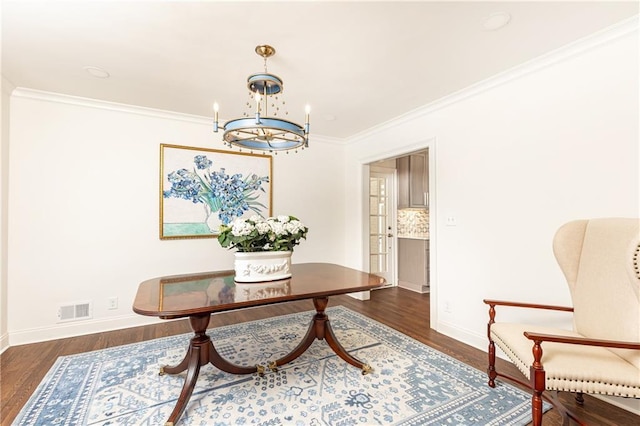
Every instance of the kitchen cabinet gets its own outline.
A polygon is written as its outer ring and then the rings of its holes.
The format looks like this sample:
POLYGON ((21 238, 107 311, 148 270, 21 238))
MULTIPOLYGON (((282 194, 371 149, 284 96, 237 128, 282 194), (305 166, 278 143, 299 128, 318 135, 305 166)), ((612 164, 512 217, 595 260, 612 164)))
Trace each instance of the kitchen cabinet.
POLYGON ((398 180, 398 208, 428 208, 428 155, 426 151, 418 153, 396 159, 396 164, 398 180))
POLYGON ((420 238, 407 238, 399 237, 398 240, 398 285, 403 288, 423 293, 429 292, 429 240, 420 238))
POLYGON ((427 153, 421 153, 419 154, 413 154, 409 156, 409 203, 410 207, 424 208, 428 208, 428 170, 427 153))
POLYGON ((398 208, 409 208, 409 158, 410 157, 407 156, 396 159, 396 165, 398 181, 398 208))

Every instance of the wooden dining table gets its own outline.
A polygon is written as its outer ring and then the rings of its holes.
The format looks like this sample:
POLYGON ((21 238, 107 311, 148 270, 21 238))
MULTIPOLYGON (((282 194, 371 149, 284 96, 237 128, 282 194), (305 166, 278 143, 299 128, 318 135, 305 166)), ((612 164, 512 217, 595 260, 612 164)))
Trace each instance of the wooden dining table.
POLYGON ((165 425, 173 426, 184 412, 194 389, 201 366, 211 363, 220 370, 234 374, 264 374, 267 368, 276 372, 277 367, 297 359, 316 339, 325 340, 332 350, 346 362, 362 370, 362 375, 372 371, 370 366, 349 354, 336 338, 325 310, 330 296, 366 291, 383 286, 386 281, 381 277, 365 272, 330 263, 306 263, 292 265, 292 277, 284 280, 254 283, 235 283, 233 271, 221 271, 168 276, 150 279, 140 283, 133 305, 133 311, 141 315, 158 317, 164 319, 188 318, 194 334, 182 361, 175 365, 160 367, 160 374, 177 374, 187 370, 186 378, 176 404, 165 425), (251 307, 306 299, 312 299, 316 312, 311 319, 307 333, 299 344, 288 354, 263 366, 239 366, 224 359, 216 349, 214 343, 206 332, 211 314, 251 307))

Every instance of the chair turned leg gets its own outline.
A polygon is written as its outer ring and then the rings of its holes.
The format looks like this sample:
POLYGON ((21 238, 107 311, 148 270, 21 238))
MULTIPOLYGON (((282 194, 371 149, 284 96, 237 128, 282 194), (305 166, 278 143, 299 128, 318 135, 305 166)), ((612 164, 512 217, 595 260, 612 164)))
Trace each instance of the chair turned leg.
POLYGON ((541 341, 535 340, 532 351, 535 360, 530 368, 530 379, 533 392, 532 401, 532 422, 533 426, 542 426, 543 406, 543 402, 542 395, 545 390, 546 382, 545 376, 546 376, 541 360, 543 352, 541 345, 541 341))
POLYGON ((487 371, 489 379, 488 385, 493 388, 495 387, 495 380, 497 376, 497 373, 495 369, 495 345, 493 341, 489 341, 488 358, 489 363, 487 371))
POLYGON ((582 406, 584 405, 584 401, 583 394, 582 392, 577 392, 575 396, 575 400, 578 405, 582 406))
POLYGON ((532 426, 542 426, 542 417, 543 413, 542 402, 543 401, 542 396, 542 392, 534 390, 532 398, 532 426))
POLYGON ((491 326, 495 321, 495 305, 490 304, 489 313, 489 321, 487 325, 487 336, 489 341, 488 352, 488 359, 489 363, 487 371, 489 379, 488 381, 488 385, 493 388, 495 387, 495 380, 497 376, 497 373, 495 369, 495 346, 494 342, 491 337, 491 326))

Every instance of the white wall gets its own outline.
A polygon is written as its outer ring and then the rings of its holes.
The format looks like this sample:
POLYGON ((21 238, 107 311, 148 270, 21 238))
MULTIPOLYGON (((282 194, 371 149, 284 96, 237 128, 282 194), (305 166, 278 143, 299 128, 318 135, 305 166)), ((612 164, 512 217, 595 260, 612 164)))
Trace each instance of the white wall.
MULTIPOLYGON (((233 252, 221 248, 215 239, 161 241, 158 236, 159 144, 164 143, 222 149, 221 137, 212 133, 210 120, 25 90, 17 88, 11 99, 11 135, 9 204, 8 327, 11 345, 129 326, 149 322, 131 312, 131 304, 139 283, 146 279, 163 275, 233 268, 233 252), (60 304, 93 301, 93 320, 58 324, 57 312, 60 304), (119 310, 106 310, 108 297, 119 297, 119 310)), ((273 158, 273 196, 274 214, 294 214, 310 228, 307 240, 295 249, 293 263, 313 261, 341 263, 344 257, 342 241, 345 227, 343 182, 344 178, 343 153, 344 147, 312 138, 310 149, 297 154, 279 154, 273 158)))
POLYGON ((2 195, 0 199, 0 353, 4 351, 9 345, 8 326, 8 284, 7 273, 8 249, 7 245, 8 223, 8 200, 6 194, 8 194, 9 158, 9 146, 10 142, 9 121, 9 104, 10 94, 13 89, 13 85, 4 78, 0 78, 0 178, 0 194, 2 195))
MULTIPOLYGON (((355 215, 362 213, 362 163, 386 156, 393 156, 431 144, 435 155, 435 198, 431 198, 431 217, 432 253, 435 257, 433 281, 437 319, 431 324, 437 330, 483 349, 486 345, 487 308, 482 303, 483 298, 515 299, 554 304, 571 304, 569 293, 551 250, 552 235, 560 225, 571 219, 610 216, 639 216, 639 190, 638 25, 636 20, 518 68, 355 138, 347 146, 347 210, 355 215), (444 217, 456 217, 458 226, 446 227, 444 217), (444 312, 445 303, 451 312, 444 312)), ((346 264, 357 268, 363 264, 362 227, 348 227, 346 238, 346 264)), ((502 319, 513 314, 499 311, 502 319)))
MULTIPOLYGON (((311 229, 308 240, 296 249, 294 262, 325 261, 360 268, 364 265, 363 210, 363 163, 430 146, 435 177, 432 183, 432 241, 435 329, 484 349, 486 310, 480 299, 487 297, 515 298, 550 303, 570 303, 568 292, 551 253, 551 237, 560 224, 574 218, 598 216, 639 216, 638 99, 638 34, 636 21, 537 60, 351 139, 347 148, 314 138, 309 151, 274 157, 274 213, 296 213, 311 229), (446 216, 457 217, 458 227, 443 226, 446 216), (442 312, 447 302, 452 312, 442 312)), ((213 135, 206 119, 17 89, 11 99, 9 191, 3 190, 2 204, 8 207, 8 243, 2 270, 8 275, 0 302, 10 296, 6 322, 11 345, 134 325, 145 321, 129 309, 139 281, 161 275, 232 267, 232 253, 221 249, 214 240, 158 240, 158 159, 160 142, 220 149, 219 135, 213 135), (56 322, 59 304, 89 300, 94 304, 93 320, 62 325, 56 322), (106 298, 116 296, 120 301, 119 310, 106 310, 106 298)))

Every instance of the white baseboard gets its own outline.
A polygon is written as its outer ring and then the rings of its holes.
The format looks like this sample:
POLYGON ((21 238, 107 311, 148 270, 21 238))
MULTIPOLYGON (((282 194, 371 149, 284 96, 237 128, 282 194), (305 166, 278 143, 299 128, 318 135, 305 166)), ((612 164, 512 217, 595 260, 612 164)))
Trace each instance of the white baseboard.
POLYGON ((153 317, 147 317, 131 314, 105 319, 81 321, 71 323, 57 324, 53 326, 23 330, 16 332, 9 332, 8 337, 8 346, 13 346, 39 342, 85 335, 158 323, 163 320, 153 317))
POLYGON ((636 415, 640 416, 640 399, 618 397, 605 395, 590 395, 603 401, 630 412, 636 415))
POLYGON ((6 333, 1 336, 0 337, 0 354, 2 354, 5 350, 9 348, 9 335, 6 333))
POLYGON ((429 286, 422 285, 399 280, 398 285, 398 287, 419 293, 423 294, 425 293, 429 293, 429 286))
POLYGON ((488 342, 486 336, 478 334, 469 330, 461 328, 452 324, 442 320, 438 320, 435 330, 440 333, 485 352, 487 351, 487 346, 488 342))
POLYGON ((350 296, 358 300, 360 300, 365 301, 370 299, 370 291, 360 291, 362 292, 348 293, 348 296, 350 296))

